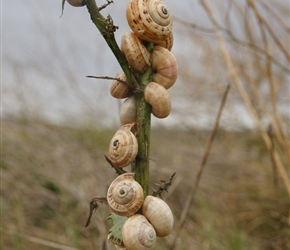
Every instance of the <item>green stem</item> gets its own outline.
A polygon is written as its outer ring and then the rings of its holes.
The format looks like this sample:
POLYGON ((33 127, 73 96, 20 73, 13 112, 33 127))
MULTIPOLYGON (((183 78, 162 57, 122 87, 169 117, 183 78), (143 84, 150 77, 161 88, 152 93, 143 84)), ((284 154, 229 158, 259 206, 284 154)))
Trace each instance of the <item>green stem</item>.
MULTIPOLYGON (((137 100, 137 139, 139 148, 135 163, 135 164, 130 171, 135 172, 135 177, 136 181, 140 183, 144 191, 144 195, 147 196, 148 194, 149 180, 149 166, 150 144, 151 115, 151 109, 150 105, 145 102, 143 90, 147 84, 151 79, 152 73, 152 69, 147 70, 144 74, 139 77, 137 81, 115 39, 114 35, 115 27, 112 22, 108 22, 108 20, 101 15, 97 6, 95 0, 87 0, 87 7, 91 17, 91 19, 98 29, 102 35, 118 61, 125 74, 130 85, 134 88, 135 92, 135 96, 137 100)), ((146 46, 150 52, 152 49, 153 44, 149 43, 146 46)))
POLYGON ((87 8, 91 17, 92 22, 93 22, 104 38, 119 63, 127 78, 128 83, 134 88, 138 88, 138 84, 136 79, 131 71, 131 70, 123 53, 120 49, 115 39, 114 32, 115 27, 112 22, 108 22, 108 19, 104 18, 99 11, 98 7, 96 4, 95 0, 87 0, 87 8))

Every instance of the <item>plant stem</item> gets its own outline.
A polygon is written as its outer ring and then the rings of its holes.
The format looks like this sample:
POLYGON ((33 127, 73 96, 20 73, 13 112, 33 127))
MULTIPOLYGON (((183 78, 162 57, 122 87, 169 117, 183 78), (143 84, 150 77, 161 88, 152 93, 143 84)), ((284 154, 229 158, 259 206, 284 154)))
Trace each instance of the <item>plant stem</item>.
POLYGON ((114 32, 116 27, 114 26, 112 21, 110 22, 109 18, 104 18, 99 11, 98 7, 96 4, 95 0, 87 0, 87 1, 86 5, 92 21, 100 32, 104 38, 119 63, 127 78, 128 83, 133 87, 136 88, 138 87, 138 84, 131 70, 123 53, 120 49, 115 39, 114 32))
MULTIPOLYGON (((95 0, 87 0, 87 7, 91 17, 91 19, 102 35, 115 56, 126 76, 127 80, 131 87, 133 87, 135 91, 135 96, 137 100, 137 129, 138 153, 135 163, 130 171, 135 172, 135 180, 140 183, 144 191, 144 195, 148 196, 149 176, 149 165, 150 143, 151 115, 151 106, 145 102, 143 90, 147 84, 151 79, 152 73, 152 69, 147 70, 144 74, 139 77, 137 82, 135 75, 132 72, 126 60, 115 39, 114 35, 115 27, 111 18, 105 18, 101 15, 97 6, 95 0)), ((152 49, 153 45, 149 42, 146 46, 148 50, 152 49)))

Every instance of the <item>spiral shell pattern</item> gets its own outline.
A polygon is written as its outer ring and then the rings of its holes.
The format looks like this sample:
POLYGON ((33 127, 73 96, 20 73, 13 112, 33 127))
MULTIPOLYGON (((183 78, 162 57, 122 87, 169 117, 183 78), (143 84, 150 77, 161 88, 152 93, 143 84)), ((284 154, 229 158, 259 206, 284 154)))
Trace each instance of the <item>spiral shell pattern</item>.
POLYGON ((110 143, 108 151, 109 158, 114 166, 117 167, 122 168, 132 164, 136 157, 138 152, 138 144, 137 140, 135 136, 131 131, 131 130, 134 125, 135 124, 125 124, 127 125, 123 125, 120 129, 119 128, 111 140, 110 143))
POLYGON ((116 78, 121 80, 122 81, 114 80, 112 83, 110 90, 110 94, 114 97, 118 99, 122 99, 130 96, 133 95, 133 90, 129 85, 125 83, 127 80, 127 79, 124 72, 120 72, 117 76, 116 78))
POLYGON ((126 249, 133 250, 146 250, 153 249, 154 246, 156 242, 156 233, 153 227, 152 226, 144 216, 139 214, 135 214, 127 219, 124 224, 122 230, 122 236, 123 242, 126 248, 126 249))
POLYGON ((126 14, 128 23, 134 33, 142 40, 153 42, 159 42, 164 40, 171 34, 173 21, 171 13, 168 7, 160 0, 130 0, 127 9, 126 14))
POLYGON ((141 207, 143 203, 144 199, 144 195, 143 190, 139 183, 134 180, 134 173, 124 173, 126 174, 119 175, 111 184, 108 190, 107 195, 107 200, 110 207, 113 212, 121 216, 130 216, 136 213, 141 207))
POLYGON ((146 71, 149 68, 150 64, 150 54, 149 52, 138 37, 132 32, 127 32, 123 34, 121 42, 121 48, 124 53, 127 60, 130 66, 133 70, 134 71, 138 73, 142 73, 146 71))

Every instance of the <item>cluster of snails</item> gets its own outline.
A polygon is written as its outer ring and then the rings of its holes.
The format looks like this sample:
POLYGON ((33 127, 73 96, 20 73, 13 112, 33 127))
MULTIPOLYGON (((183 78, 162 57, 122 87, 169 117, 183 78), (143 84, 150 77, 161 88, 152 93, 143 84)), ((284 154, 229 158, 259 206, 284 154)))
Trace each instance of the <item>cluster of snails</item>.
MULTIPOLYGON (((132 31, 123 34, 121 42, 121 48, 132 71, 137 75, 141 75, 149 69, 152 69, 152 81, 146 84, 144 91, 144 98, 147 103, 151 105, 152 114, 158 118, 164 118, 168 116, 171 110, 171 102, 169 94, 167 90, 174 84, 177 78, 178 70, 177 61, 170 51, 173 45, 172 24, 172 18, 169 8, 160 0, 130 0, 127 9, 126 14, 128 23, 132 31), (149 53, 143 41, 153 43, 153 49, 149 53)), ((162 237, 167 236, 171 231, 173 227, 173 215, 169 207, 163 200, 149 195, 145 197, 143 190, 139 183, 135 181, 133 173, 126 173, 117 177, 111 184, 107 193, 107 200, 111 209, 115 214, 128 217, 122 227, 122 243, 117 243, 129 250, 138 250, 153 249, 157 236, 162 237)), ((122 125, 115 134, 110 142, 108 153, 109 158, 114 167, 123 168, 133 163, 138 153, 138 145, 137 140, 134 134, 134 126, 137 120, 137 101, 134 95, 134 89, 126 83, 127 79, 122 71, 113 82, 109 91, 113 97, 120 99, 127 98, 120 107, 120 120, 122 125)))
MULTIPOLYGON (((127 21, 132 31, 123 34, 121 44, 121 48, 130 67, 135 76, 140 76, 150 69, 150 82, 145 85, 144 90, 144 99, 152 108, 151 110, 153 115, 158 118, 164 118, 168 116, 171 110, 171 103, 170 96, 167 90, 175 83, 178 73, 178 68, 176 59, 170 51, 173 45, 172 22, 172 16, 168 7, 160 0, 130 0, 126 12, 127 21), (148 50, 145 44, 153 44, 153 48, 148 50)), ((174 218, 169 206, 161 199, 150 195, 144 196, 144 192, 141 186, 134 178, 134 173, 125 173, 118 176, 111 184, 108 188, 106 200, 113 213, 126 218, 121 230, 122 232, 122 242, 112 242, 119 245, 118 249, 135 250, 142 250, 153 249, 156 241, 156 237, 163 237, 169 235, 173 228, 174 218)), ((121 72, 113 82, 110 91, 112 96, 119 99, 127 98, 120 107, 120 120, 122 125, 111 139, 108 152, 109 159, 115 168, 123 168, 130 165, 134 162, 138 152, 138 143, 134 133, 135 125, 137 121, 137 103, 134 93, 135 90, 128 84, 124 72, 121 72)), ((87 3, 87 0, 62 0, 64 5, 65 1, 76 7, 83 6, 87 3)), ((108 4, 113 1, 107 0, 108 4)))
POLYGON ((108 204, 113 212, 119 215, 128 217, 122 227, 122 242, 118 244, 123 246, 128 250, 142 250, 153 249, 156 241, 156 237, 163 237, 169 235, 173 227, 174 220, 173 215, 168 205, 162 200, 156 197, 149 195, 144 198, 143 190, 141 186, 134 178, 134 173, 125 173, 118 176, 111 184, 107 193, 107 198, 108 204), (141 214, 136 212, 141 211, 141 214))
MULTIPOLYGON (((150 68, 153 70, 152 81, 147 84, 144 90, 144 97, 146 102, 152 106, 152 112, 155 117, 160 118, 164 118, 168 116, 171 110, 171 101, 170 96, 167 90, 175 83, 178 73, 178 67, 177 62, 174 56, 170 51, 173 45, 172 24, 172 18, 171 13, 167 6, 160 0, 130 0, 126 13, 128 23, 132 31, 123 34, 121 42, 121 48, 125 56, 132 71, 137 74, 142 74, 150 68), (144 41, 153 43, 154 46, 151 54, 147 49, 143 43, 144 41)), ((109 91, 113 97, 120 99, 127 98, 120 107, 120 122, 124 124, 136 122, 137 116, 137 103, 132 88, 126 83, 126 77, 123 71, 116 76, 122 81, 114 80, 109 91)))

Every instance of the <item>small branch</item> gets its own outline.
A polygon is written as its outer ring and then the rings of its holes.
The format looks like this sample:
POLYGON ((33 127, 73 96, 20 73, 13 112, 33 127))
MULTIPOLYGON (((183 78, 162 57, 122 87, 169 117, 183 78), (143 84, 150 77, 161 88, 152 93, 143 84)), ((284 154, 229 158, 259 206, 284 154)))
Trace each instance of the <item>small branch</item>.
POLYGON ((115 167, 109 158, 105 155, 105 157, 106 161, 110 164, 112 168, 114 168, 117 174, 119 175, 127 172, 121 168, 115 167))
POLYGON ((123 83, 128 84, 129 84, 129 83, 118 78, 111 77, 107 76, 87 76, 85 77, 92 78, 100 79, 109 80, 116 80, 123 83))
POLYGON ((114 3, 113 0, 107 0, 107 3, 100 6, 98 9, 100 12, 102 10, 112 3, 114 3))
POLYGON ((168 187, 172 185, 172 181, 176 173, 175 171, 171 176, 169 180, 170 181, 165 181, 161 180, 159 181, 163 184, 158 184, 156 183, 157 186, 159 186, 158 190, 153 189, 153 193, 152 196, 159 196, 161 199, 162 197, 161 195, 163 191, 169 192, 168 191, 168 187))
POLYGON ((120 49, 115 39, 114 33, 117 27, 113 23, 113 21, 109 14, 108 18, 104 18, 100 13, 99 9, 96 4, 95 0, 87 0, 86 4, 92 21, 98 29, 104 38, 106 42, 115 56, 126 76, 128 81, 129 85, 134 88, 138 87, 138 84, 136 79, 129 66, 128 65, 127 61, 123 53, 120 49))
POLYGON ((96 196, 94 197, 93 197, 89 205, 90 205, 90 209, 89 214, 87 221, 85 225, 86 228, 90 223, 93 213, 97 210, 98 206, 97 202, 104 203, 107 205, 108 205, 107 199, 106 197, 96 196))

